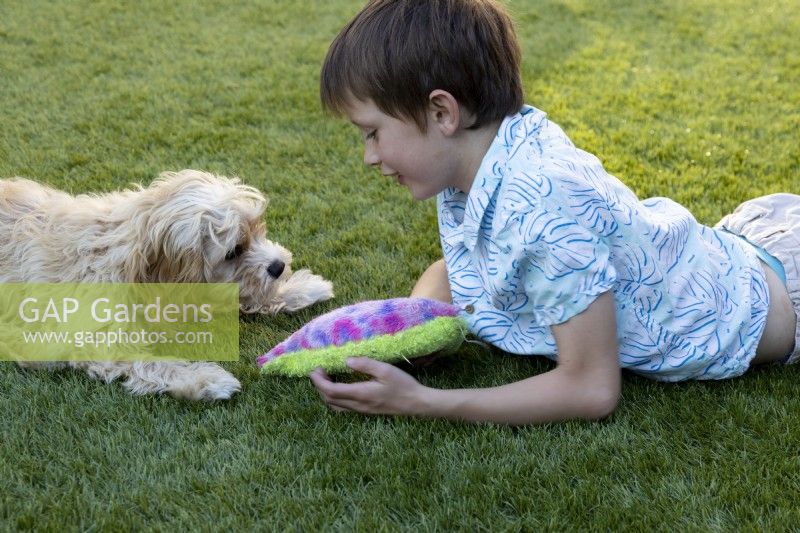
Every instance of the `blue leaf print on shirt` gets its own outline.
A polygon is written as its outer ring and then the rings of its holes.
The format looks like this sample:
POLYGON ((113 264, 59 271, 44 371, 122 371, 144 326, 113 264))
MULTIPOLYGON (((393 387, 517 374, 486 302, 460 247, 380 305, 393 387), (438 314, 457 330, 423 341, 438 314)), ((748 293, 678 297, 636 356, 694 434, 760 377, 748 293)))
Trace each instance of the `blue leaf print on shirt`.
POLYGON ((535 206, 540 204, 542 198, 548 197, 552 192, 552 184, 549 178, 543 175, 520 172, 518 177, 504 191, 505 196, 504 209, 509 212, 519 212, 523 213, 529 211, 535 206))
POLYGON ((678 264, 686 247, 691 229, 697 227, 696 221, 692 215, 681 206, 667 199, 661 198, 652 198, 641 202, 646 209, 642 214, 648 217, 654 229, 649 239, 658 252, 658 261, 663 265, 667 265, 667 274, 673 270, 678 264))
POLYGON ((616 292, 624 296, 640 309, 648 313, 656 311, 663 301, 663 295, 660 289, 663 279, 658 268, 658 264, 644 252, 641 247, 624 244, 618 247, 614 261, 617 271, 617 285, 616 292))
POLYGON ((502 342, 508 334, 513 323, 511 315, 497 311, 490 310, 482 311, 480 317, 474 321, 472 326, 474 334, 485 341, 492 343, 502 342))
POLYGON ((515 321, 508 335, 505 340, 511 351, 516 351, 516 353, 524 353, 527 347, 534 345, 540 345, 547 348, 542 355, 548 355, 555 352, 556 345, 548 327, 540 326, 530 322, 526 323, 522 321, 515 321))
MULTIPOLYGON (((450 287, 453 297, 471 299, 483 293, 482 282, 479 275, 474 270, 467 268, 468 263, 461 262, 465 266, 454 268, 452 266, 453 270, 450 274, 450 287)), ((449 257, 448 264, 454 265, 460 262, 456 259, 449 257)), ((467 255, 465 251, 462 249, 457 251, 457 255, 467 255)))
POLYGON ((581 172, 572 168, 570 172, 565 172, 558 177, 557 181, 562 190, 567 204, 571 212, 580 223, 600 236, 607 237, 616 233, 620 224, 627 226, 631 224, 631 208, 621 202, 616 192, 611 189, 608 183, 596 179, 591 169, 581 172))
POLYGON ((541 212, 525 218, 520 229, 521 237, 529 267, 542 272, 547 279, 552 281, 589 268, 596 262, 596 248, 597 240, 576 222, 548 212, 541 212))
POLYGON ((751 323, 746 334, 751 337, 760 337, 760 332, 758 325, 761 320, 766 320, 766 316, 768 312, 769 290, 764 276, 759 276, 759 272, 752 268, 739 274, 745 281, 749 280, 751 283, 751 301, 749 302, 751 313, 751 323))
POLYGON ((739 306, 730 298, 728 290, 714 279, 709 273, 700 271, 679 275, 670 290, 674 310, 670 329, 675 333, 679 333, 685 338, 691 340, 692 344, 710 353, 717 353, 720 347, 719 330, 719 322, 728 322, 739 306))

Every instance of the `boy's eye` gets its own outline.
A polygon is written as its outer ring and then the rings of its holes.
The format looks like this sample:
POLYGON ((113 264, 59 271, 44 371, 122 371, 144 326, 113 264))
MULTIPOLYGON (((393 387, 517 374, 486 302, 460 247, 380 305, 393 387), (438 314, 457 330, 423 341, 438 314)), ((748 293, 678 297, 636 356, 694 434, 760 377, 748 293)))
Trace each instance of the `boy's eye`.
POLYGON ((377 130, 372 130, 368 132, 364 137, 365 140, 371 140, 375 138, 376 136, 377 130))
POLYGON ((226 262, 234 259, 238 257, 242 254, 243 250, 244 249, 242 245, 236 245, 234 249, 228 252, 225 258, 226 262))

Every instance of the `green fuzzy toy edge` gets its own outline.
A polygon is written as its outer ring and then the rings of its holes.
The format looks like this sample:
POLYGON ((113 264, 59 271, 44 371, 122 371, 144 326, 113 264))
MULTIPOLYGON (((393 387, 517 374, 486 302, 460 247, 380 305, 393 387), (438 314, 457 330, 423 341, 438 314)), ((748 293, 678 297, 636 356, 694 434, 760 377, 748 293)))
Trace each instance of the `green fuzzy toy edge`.
POLYGON ((279 356, 261 367, 261 373, 267 375, 279 375, 291 377, 306 377, 316 368, 320 367, 329 373, 351 373, 345 362, 348 357, 362 356, 389 363, 397 362, 438 352, 454 353, 464 341, 467 331, 467 326, 463 319, 456 317, 439 317, 395 334, 387 334, 360 341, 351 342, 341 346, 296 351, 279 356))

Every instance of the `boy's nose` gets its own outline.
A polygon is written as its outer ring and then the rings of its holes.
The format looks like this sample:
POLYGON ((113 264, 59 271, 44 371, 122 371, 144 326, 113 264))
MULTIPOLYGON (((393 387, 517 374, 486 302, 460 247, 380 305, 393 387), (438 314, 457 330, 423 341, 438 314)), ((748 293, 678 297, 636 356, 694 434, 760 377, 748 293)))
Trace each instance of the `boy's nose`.
POLYGON ((375 166, 380 164, 380 159, 375 151, 367 148, 364 153, 364 161, 367 166, 375 166))

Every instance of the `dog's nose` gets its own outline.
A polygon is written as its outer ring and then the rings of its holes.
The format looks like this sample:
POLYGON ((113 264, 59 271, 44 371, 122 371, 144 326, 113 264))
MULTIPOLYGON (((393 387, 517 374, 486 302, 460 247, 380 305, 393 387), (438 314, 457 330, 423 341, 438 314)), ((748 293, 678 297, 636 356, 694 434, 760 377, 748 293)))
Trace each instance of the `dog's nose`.
POLYGON ((271 263, 267 269, 268 274, 274 278, 278 278, 283 272, 285 267, 285 262, 277 260, 271 263))

